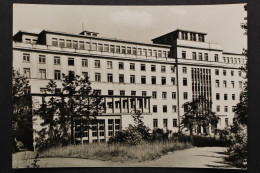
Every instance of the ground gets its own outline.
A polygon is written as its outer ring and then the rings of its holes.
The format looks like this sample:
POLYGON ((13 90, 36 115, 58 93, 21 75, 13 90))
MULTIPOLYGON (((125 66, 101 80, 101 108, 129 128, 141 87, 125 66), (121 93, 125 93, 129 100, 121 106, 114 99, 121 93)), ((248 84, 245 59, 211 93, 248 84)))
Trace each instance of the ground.
MULTIPOLYGON (((235 169, 237 168, 228 163, 224 161, 224 158, 228 156, 224 153, 226 149, 225 147, 196 147, 188 149, 179 151, 171 152, 164 156, 160 158, 155 160, 136 163, 126 162, 120 162, 102 161, 85 159, 69 158, 39 158, 38 164, 42 167, 181 167, 204 168, 220 168, 235 169)), ((20 152, 13 155, 13 168, 17 168, 26 167, 32 163, 32 159, 28 159, 30 155, 35 154, 28 151, 26 152, 20 152)))

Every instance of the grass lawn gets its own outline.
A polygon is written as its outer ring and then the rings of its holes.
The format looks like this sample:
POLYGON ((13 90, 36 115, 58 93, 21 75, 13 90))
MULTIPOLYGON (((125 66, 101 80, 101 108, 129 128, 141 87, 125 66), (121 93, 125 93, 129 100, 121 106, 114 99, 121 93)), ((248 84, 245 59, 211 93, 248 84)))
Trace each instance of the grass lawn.
POLYGON ((156 159, 170 152, 177 150, 181 150, 193 147, 190 143, 178 143, 169 141, 167 142, 151 142, 153 143, 144 142, 138 145, 134 146, 130 146, 119 144, 111 144, 101 143, 85 145, 79 145, 62 147, 52 148, 44 152, 40 153, 40 157, 53 157, 76 158, 83 158, 96 160, 109 161, 114 161, 123 162, 121 161, 138 162, 156 159))

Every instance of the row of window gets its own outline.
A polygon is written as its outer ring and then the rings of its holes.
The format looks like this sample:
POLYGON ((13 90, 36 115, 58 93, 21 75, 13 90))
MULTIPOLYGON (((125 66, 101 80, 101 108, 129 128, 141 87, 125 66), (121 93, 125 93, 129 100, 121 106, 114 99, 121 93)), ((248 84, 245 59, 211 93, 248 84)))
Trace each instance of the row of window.
MULTIPOLYGON (((220 108, 221 109, 219 104, 218 106, 217 104, 216 108, 216 112, 220 112, 220 108)), ((228 106, 224 106, 224 112, 228 112, 228 106)), ((236 106, 232 106, 232 112, 234 112, 236 108, 236 106)))
MULTIPOLYGON (((217 80, 215 82, 215 87, 219 88, 220 86, 220 82, 221 81, 217 80)), ((223 80, 223 88, 227 88, 227 81, 225 80, 223 80)), ((231 87, 234 88, 235 88, 235 81, 231 81, 231 87)), ((242 89, 242 81, 239 81, 238 84, 240 89, 242 89)))
MULTIPOLYGON (((177 111, 177 106, 176 105, 172 105, 172 113, 176 113, 177 111)), ((153 106, 152 110, 153 108, 153 113, 157 113, 158 112, 157 105, 153 105, 153 106)), ((162 107, 163 109, 163 113, 167 113, 168 109, 167 111, 167 105, 163 105, 162 107)))
MULTIPOLYGON (((215 75, 219 76, 217 75, 221 74, 219 73, 219 69, 215 69, 215 75)), ((223 76, 227 76, 227 70, 223 70, 223 76)), ((231 70, 230 73, 231 76, 234 76, 235 74, 233 70, 231 70)), ((242 72, 240 71, 238 71, 238 76, 241 77, 242 76, 242 72)))
POLYGON ((128 46, 113 45, 107 44, 97 43, 80 41, 64 39, 52 38, 52 46, 61 47, 73 48, 75 49, 88 50, 99 51, 103 52, 120 53, 124 54, 141 55, 149 56, 162 57, 169 57, 169 51, 156 50, 152 49, 139 48, 128 46))
POLYGON ((223 57, 223 61, 224 63, 237 64, 244 64, 245 63, 243 58, 240 59, 240 58, 227 57, 223 57))
MULTIPOLYGON (((216 93, 216 100, 220 100, 220 93, 216 93)), ((228 100, 228 94, 224 94, 224 100, 228 100)), ((236 98, 235 94, 230 95, 232 96, 232 100, 235 100, 236 98)))
POLYGON ((197 41, 197 34, 198 34, 198 41, 203 42, 204 42, 205 38, 204 40, 204 35, 203 34, 196 33, 192 33, 183 31, 181 31, 181 37, 180 38, 184 40, 188 40, 188 33, 190 36, 190 40, 193 41, 197 41))
MULTIPOLYGON (((209 61, 209 58, 208 53, 204 53, 204 58, 203 55, 200 51, 198 54, 198 59, 197 56, 197 52, 192 52, 192 58, 193 60, 197 60, 204 61, 202 60, 207 61, 209 61)), ((187 58, 186 53, 186 51, 182 51, 182 58, 185 59, 187 58)), ((215 54, 215 60, 217 63, 218 59, 218 54, 215 54)))
MULTIPOLYGON (((39 55, 39 63, 42 64, 46 64, 46 56, 44 55, 39 55)), ((23 54, 23 62, 25 62, 29 63, 30 61, 30 54, 23 54)), ((60 65, 61 63, 60 57, 56 56, 54 56, 54 65, 60 65)), ((101 65, 100 60, 95 60, 94 63, 94 67, 97 68, 101 68, 101 65)), ((75 65, 74 60, 74 58, 68 58, 68 64, 69 66, 73 66, 75 65)), ((88 59, 82 59, 82 67, 88 67, 88 59)), ((113 69, 113 62, 111 61, 107 61, 107 69, 113 69)), ((118 69, 123 70, 124 68, 124 62, 118 62, 118 69)), ((140 66, 140 70, 142 71, 146 71, 147 64, 141 64, 140 66)), ((130 70, 136 70, 135 63, 130 63, 130 70)), ((152 72, 156 72, 156 65, 151 65, 150 68, 152 72)), ((166 73, 166 66, 162 65, 161 66, 161 72, 166 73)), ((175 67, 173 66, 171 66, 171 72, 174 73, 175 71, 175 67)))
MULTIPOLYGON (((158 128, 158 119, 153 119, 153 128, 158 128)), ((166 128, 168 127, 168 119, 163 119, 163 127, 166 128)), ((173 119, 172 124, 173 122, 172 127, 177 127, 177 119, 173 119)))

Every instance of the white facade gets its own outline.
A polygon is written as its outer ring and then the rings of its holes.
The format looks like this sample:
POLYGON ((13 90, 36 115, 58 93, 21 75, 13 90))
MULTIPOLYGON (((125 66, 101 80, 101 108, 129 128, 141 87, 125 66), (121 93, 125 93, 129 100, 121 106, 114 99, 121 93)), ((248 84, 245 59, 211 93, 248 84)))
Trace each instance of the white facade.
MULTIPOLYGON (((204 92, 209 95, 213 103, 212 108, 220 118, 217 128, 225 128, 226 123, 232 123, 233 116, 232 107, 236 105, 239 101, 240 94, 243 77, 240 67, 246 63, 244 55, 223 52, 220 45, 205 42, 204 33, 197 33, 197 39, 200 34, 200 41, 190 40, 192 32, 177 30, 169 34, 153 39, 154 44, 142 43, 114 39, 102 38, 95 36, 70 34, 50 31, 43 31, 39 34, 35 34, 24 32, 19 32, 14 36, 13 49, 13 68, 27 74, 30 79, 31 89, 32 93, 42 93, 50 79, 55 80, 60 88, 61 86, 61 81, 59 77, 62 73, 67 74, 71 71, 80 76, 87 74, 90 78, 92 89, 101 90, 101 95, 108 95, 112 90, 114 95, 133 96, 134 92, 136 96, 150 96, 150 106, 146 105, 145 109, 151 109, 144 114, 144 123, 152 129, 155 127, 166 128, 173 132, 177 132, 180 118, 184 113, 183 104, 187 101, 191 101, 194 96, 192 73, 193 69, 203 70, 208 73, 207 88, 204 92), (181 39, 181 32, 188 33, 188 38, 181 39), (215 98, 218 93, 220 95, 220 99, 215 98), (170 39, 170 44, 165 40, 170 39), (193 58, 196 52, 196 60, 193 58), (223 75, 223 71, 226 71, 226 75, 223 75), (187 92, 187 98, 183 97, 187 92), (176 38, 170 36, 174 34, 176 38), (207 55, 208 60, 204 60, 207 55)), ((109 120, 120 119, 120 129, 128 126, 132 120, 131 113, 123 112, 119 113, 118 110, 112 112, 107 112, 97 118, 104 121, 104 137, 92 138, 89 132, 89 140, 108 140, 109 136, 109 120)), ((141 108, 137 101, 137 110, 141 108)))

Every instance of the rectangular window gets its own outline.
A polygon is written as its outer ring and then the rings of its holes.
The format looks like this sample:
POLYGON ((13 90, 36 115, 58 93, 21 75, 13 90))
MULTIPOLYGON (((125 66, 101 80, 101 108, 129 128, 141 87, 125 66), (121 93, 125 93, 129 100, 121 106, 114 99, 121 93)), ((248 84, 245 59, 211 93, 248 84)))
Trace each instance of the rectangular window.
POLYGON ((192 59, 194 60, 198 59, 196 57, 196 52, 192 52, 192 59))
POLYGON ((72 43, 71 40, 66 40, 66 46, 67 48, 71 48, 72 47, 72 43))
POLYGON ((113 68, 112 63, 112 61, 107 61, 107 69, 112 69, 113 68))
POLYGON ((146 76, 141 76, 141 84, 146 84, 146 76))
POLYGON ((54 56, 54 65, 60 65, 60 57, 54 56))
POLYGON ((135 96, 136 95, 136 91, 131 91, 131 96, 135 96))
POLYGON ((153 56, 157 57, 157 50, 153 50, 153 56))
POLYGON ((239 88, 242 89, 242 81, 239 81, 239 88))
POLYGON ((127 47, 127 54, 131 54, 131 47, 127 47))
POLYGON ((163 113, 167 113, 167 105, 163 105, 163 113))
POLYGON ((235 94, 232 94, 232 100, 235 100, 235 94))
POLYGON ((154 72, 156 71, 156 65, 151 65, 151 71, 154 72))
POLYGON ((163 127, 166 128, 168 127, 168 119, 163 119, 163 127))
POLYGON ((94 63, 95 67, 96 68, 100 68, 100 60, 96 60, 94 61, 95 65, 94 63))
POLYGON ((235 84, 234 81, 231 81, 232 88, 235 88, 235 84))
POLYGON ((166 77, 162 77, 161 79, 161 83, 162 85, 166 85, 166 77))
POLYGON ((216 108, 216 112, 220 112, 220 105, 217 105, 216 108))
POLYGON ((232 112, 235 112, 236 106, 232 106, 232 112))
POLYGON ((124 83, 124 74, 119 74, 119 83, 124 83))
POLYGON ((101 74, 99 73, 95 73, 95 80, 96 82, 100 82, 101 80, 101 74))
POLYGON ((172 99, 176 99, 176 92, 172 92, 172 99))
POLYGON ((141 71, 145 71, 146 69, 146 68, 145 64, 141 64, 141 71))
POLYGON ((217 87, 218 89, 219 85, 219 80, 216 80, 215 83, 215 87, 217 87))
POLYGON ((158 52, 158 57, 162 57, 162 51, 160 49, 158 52))
POLYGON ((203 60, 202 53, 199 53, 199 60, 202 61, 203 60))
POLYGON ((74 49, 78 49, 78 41, 73 41, 73 47, 74 49))
POLYGON ((218 93, 216 93, 216 100, 220 100, 220 94, 218 93))
POLYGON ((109 74, 111 73, 107 74, 107 81, 109 82, 113 82, 113 74, 109 74))
POLYGON ((156 76, 151 76, 151 82, 152 84, 156 84, 156 76))
POLYGON ((98 44, 98 51, 103 51, 103 45, 102 44, 98 44))
POLYGON ((174 73, 175 73, 175 66, 171 66, 171 72, 174 73))
POLYGON ((162 56, 163 57, 168 57, 166 55, 166 51, 163 51, 162 56))
POLYGON ((30 61, 30 54, 25 54, 24 52, 23 57, 23 62, 25 62, 29 63, 30 61))
POLYGON ((166 72, 166 67, 165 66, 161 66, 161 72, 164 73, 166 72))
POLYGON ((154 91, 152 93, 152 98, 155 99, 157 98, 157 93, 158 92, 154 91))
POLYGON ((187 67, 184 67, 182 68, 183 74, 187 74, 187 67))
POLYGON ((91 49, 95 51, 97 50, 97 43, 92 43, 91 45, 91 49))
POLYGON ((226 76, 226 70, 223 70, 223 75, 226 76))
POLYGON ((177 127, 177 119, 173 119, 173 127, 177 127))
POLYGON ((114 45, 110 45, 110 52, 114 53, 115 51, 115 46, 114 45))
POLYGON ((39 69, 39 73, 40 79, 46 79, 46 69, 39 69))
POLYGON ((225 79, 223 82, 223 87, 226 88, 227 86, 227 81, 225 79))
POLYGON ((86 42, 86 50, 91 50, 91 46, 90 42, 86 42))
POLYGON ((228 112, 228 106, 225 106, 224 108, 224 112, 228 112))
POLYGON ((135 83, 135 75, 130 75, 130 83, 135 83))
POLYGON ((88 77, 88 72, 82 72, 82 76, 85 78, 88 77))
POLYGON ((147 92, 146 91, 142 91, 142 96, 147 96, 147 92))
POLYGON ((231 76, 234 76, 234 71, 231 71, 231 76))
POLYGON ((157 128, 158 126, 158 119, 153 119, 153 128, 157 128))
POLYGON ((104 44, 104 52, 108 52, 109 50, 109 45, 108 44, 104 44))
POLYGON ((238 72, 239 77, 243 76, 242 75, 241 71, 238 71, 238 72))
POLYGON ((57 48, 58 44, 58 39, 56 38, 52 38, 52 46, 56 46, 57 48))
POLYGON ((120 96, 125 96, 125 90, 120 90, 120 96))
POLYGON ((114 91, 112 90, 108 90, 108 95, 114 95, 114 91))
POLYGON ((143 49, 144 55, 147 56, 147 49, 143 49))
POLYGON ((185 59, 186 59, 186 51, 182 51, 182 58, 185 59))
POLYGON ((177 106, 176 105, 172 105, 172 111, 174 114, 177 110, 177 106))
POLYGON ((136 48, 131 48, 134 50, 132 52, 134 56, 135 55, 137 54, 136 48))
POLYGON ((59 46, 63 48, 65 47, 65 40, 63 39, 59 39, 59 46))
POLYGON ((88 67, 88 59, 82 59, 82 67, 88 67))
POLYGON ((120 53, 120 46, 116 46, 116 53, 120 53))
POLYGON ((183 86, 187 86, 187 78, 183 78, 183 86))
POLYGON ((135 63, 130 63, 130 70, 133 70, 134 72, 135 68, 135 63))
POLYGON ((45 64, 46 63, 46 59, 45 55, 39 55, 39 63, 41 64, 45 64))
POLYGON ((228 100, 228 95, 226 94, 224 94, 224 100, 228 100))
POLYGON ((228 126, 229 122, 228 123, 228 118, 225 118, 225 126, 228 126))
POLYGON ((125 54, 126 54, 126 48, 127 47, 123 46, 120 48, 122 49, 122 53, 125 54))
POLYGON ((186 101, 188 98, 188 93, 186 92, 183 93, 183 97, 186 101))
POLYGON ((215 54, 214 57, 215 62, 218 62, 219 61, 218 54, 215 54))
POLYGON ((148 49, 148 56, 152 56, 152 50, 150 49, 148 49))
POLYGON ((138 48, 137 53, 138 55, 142 55, 142 49, 140 48, 138 48))
POLYGON ((54 79, 57 80, 61 80, 61 71, 59 70, 54 70, 54 79))
POLYGON ((119 62, 118 66, 119 70, 123 70, 124 68, 124 63, 123 62, 119 62))
POLYGON ((219 75, 219 70, 217 69, 215 69, 215 75, 219 75))
POLYGON ((167 92, 162 92, 162 99, 167 99, 167 92))
POLYGON ((79 49, 84 50, 84 42, 80 41, 79 44, 79 49))
POLYGON ((68 58, 68 65, 70 66, 74 66, 74 58, 68 58))
POLYGON ((204 60, 206 61, 210 60, 208 58, 208 53, 204 53, 204 60))
POLYGON ((157 113, 157 105, 153 105, 153 113, 157 113))
POLYGON ((171 77, 172 86, 173 85, 177 84, 176 83, 175 80, 175 77, 171 77))

